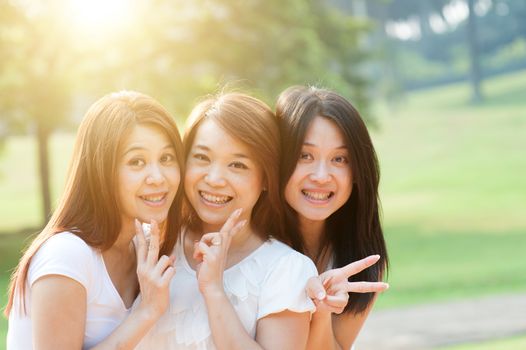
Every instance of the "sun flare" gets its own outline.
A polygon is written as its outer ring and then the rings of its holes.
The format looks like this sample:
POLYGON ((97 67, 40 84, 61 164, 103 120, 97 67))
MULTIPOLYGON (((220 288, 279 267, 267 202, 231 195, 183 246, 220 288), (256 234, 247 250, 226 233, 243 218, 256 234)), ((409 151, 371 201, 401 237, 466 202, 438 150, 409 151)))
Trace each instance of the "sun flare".
POLYGON ((130 22, 133 16, 133 12, 136 1, 130 0, 69 0, 71 21, 74 26, 81 30, 87 31, 93 34, 96 32, 107 32, 125 26, 130 22))

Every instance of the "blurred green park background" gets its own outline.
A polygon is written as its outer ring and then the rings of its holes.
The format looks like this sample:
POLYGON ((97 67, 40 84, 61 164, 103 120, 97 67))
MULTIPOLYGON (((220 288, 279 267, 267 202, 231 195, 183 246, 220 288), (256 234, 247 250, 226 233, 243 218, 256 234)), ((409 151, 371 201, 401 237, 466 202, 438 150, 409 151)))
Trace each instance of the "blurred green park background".
MULTIPOLYGON (((0 0, 0 221, 0 304, 5 305, 9 273, 16 264, 22 248, 45 221, 43 212, 49 212, 61 192, 77 124, 87 106, 104 93, 121 89, 136 89, 158 98, 176 117, 180 126, 193 104, 204 94, 213 93, 227 84, 248 91, 272 104, 280 90, 292 84, 314 84, 331 87, 353 100, 368 121, 382 167, 381 193, 384 225, 391 261, 390 290, 379 298, 377 308, 401 307, 412 304, 526 291, 526 260, 523 256, 526 241, 526 25, 519 20, 526 18, 526 6, 521 2, 498 0, 287 1, 161 1, 14 1, 0 0)), ((491 349, 506 349, 526 342, 523 338, 488 344, 491 349)), ((6 321, 0 318, 0 350, 4 345, 6 321)))

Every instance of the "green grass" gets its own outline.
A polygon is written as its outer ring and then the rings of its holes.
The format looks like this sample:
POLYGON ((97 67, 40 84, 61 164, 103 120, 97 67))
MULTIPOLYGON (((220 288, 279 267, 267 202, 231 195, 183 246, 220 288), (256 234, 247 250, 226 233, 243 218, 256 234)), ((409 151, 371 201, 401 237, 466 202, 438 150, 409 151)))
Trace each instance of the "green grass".
MULTIPOLYGON (((383 205, 384 225, 391 263, 389 278, 391 288, 378 299, 378 308, 387 308, 418 303, 466 298, 490 294, 526 291, 526 279, 520 277, 526 269, 523 251, 526 246, 526 112, 526 71, 487 80, 484 85, 485 102, 477 107, 469 104, 469 89, 465 83, 409 94, 399 101, 396 107, 378 105, 380 128, 372 133, 382 167, 381 193, 383 205)), ((28 137, 13 137, 8 140, 4 154, 0 157, 0 192, 1 234, 38 226, 40 219, 39 188, 36 179, 35 143, 28 137)), ((73 135, 58 134, 53 137, 51 146, 53 195, 56 199, 62 187, 73 140, 73 135)), ((0 238, 1 271, 5 271, 16 264, 21 239, 10 234, 0 238)), ((7 276, 4 272, 0 277, 0 290, 6 289, 7 276)), ((0 339, 5 333, 5 322, 0 323, 0 339)))
POLYGON ((486 342, 470 344, 465 344, 444 348, 444 350, 509 350, 526 349, 526 334, 517 336, 505 339, 500 339, 486 342))
MULTIPOLYGON (((19 257, 22 249, 29 241, 29 236, 26 234, 14 234, 10 235, 3 235, 0 239, 0 255, 3 259, 0 259, 0 291, 1 295, 0 302, 2 312, 7 300, 7 292, 10 273, 19 257)), ((5 341, 7 333, 7 321, 2 314, 0 317, 0 350, 5 350, 5 341)))
POLYGON ((389 307, 440 300, 464 298, 486 294, 526 290, 526 280, 519 277, 526 268, 522 250, 526 244, 526 119, 526 71, 485 81, 484 89, 487 99, 482 105, 474 106, 469 104, 469 89, 465 83, 410 94, 394 108, 379 105, 377 113, 380 117, 380 128, 372 134, 381 163, 382 171, 381 195, 383 204, 385 233, 391 259, 390 290, 379 298, 378 307, 389 307))
MULTIPOLYGON (((12 136, 7 140, 4 151, 0 158, 0 194, 0 209, 2 216, 0 227, 0 233, 11 232, 38 227, 42 221, 42 205, 40 199, 40 185, 37 175, 38 165, 36 151, 36 143, 33 137, 26 136, 12 136)), ((52 198, 55 203, 64 185, 64 181, 75 135, 69 134, 57 134, 52 137, 49 147, 52 198)))

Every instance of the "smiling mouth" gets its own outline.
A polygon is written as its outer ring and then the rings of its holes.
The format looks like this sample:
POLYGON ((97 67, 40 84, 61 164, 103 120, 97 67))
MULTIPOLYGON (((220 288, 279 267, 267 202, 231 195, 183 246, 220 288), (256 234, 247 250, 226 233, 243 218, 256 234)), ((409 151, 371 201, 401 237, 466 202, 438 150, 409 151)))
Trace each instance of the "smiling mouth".
POLYGON ((334 196, 334 192, 331 191, 327 192, 310 191, 306 190, 301 190, 302 193, 307 199, 317 201, 325 201, 329 199, 334 196))
POLYGON ((168 195, 165 193, 166 194, 150 195, 138 196, 142 199, 147 202, 149 202, 155 204, 162 202, 166 197, 168 195))
POLYGON ((215 195, 202 191, 198 191, 200 197, 207 202, 213 204, 225 204, 229 202, 234 198, 230 196, 221 196, 215 195))

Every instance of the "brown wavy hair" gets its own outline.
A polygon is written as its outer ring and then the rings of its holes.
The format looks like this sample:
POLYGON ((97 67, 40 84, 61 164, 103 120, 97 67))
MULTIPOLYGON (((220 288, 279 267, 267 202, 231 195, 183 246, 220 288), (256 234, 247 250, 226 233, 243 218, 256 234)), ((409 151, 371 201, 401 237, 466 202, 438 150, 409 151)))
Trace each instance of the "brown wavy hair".
MULTIPOLYGON (((255 160, 263 171, 264 190, 261 194, 253 209, 251 219, 252 225, 265 240, 271 235, 276 238, 282 239, 281 220, 282 211, 279 195, 279 161, 280 153, 279 130, 276 118, 271 108, 261 101, 246 94, 232 92, 218 95, 207 99, 198 104, 192 111, 187 122, 183 143, 185 160, 188 158, 198 127, 206 120, 212 120, 227 133, 247 146, 255 160)), ((187 199, 185 205, 185 223, 191 230, 201 230, 201 221, 187 199)))
MULTIPOLYGON (((138 125, 145 125, 157 128, 165 133, 174 147, 182 178, 184 163, 182 141, 174 120, 163 106, 151 97, 137 92, 125 91, 106 95, 94 103, 86 113, 79 127, 65 187, 56 209, 44 229, 37 235, 23 255, 11 278, 8 303, 4 312, 7 317, 13 306, 15 293, 19 293, 23 313, 25 313, 25 302, 26 280, 31 259, 45 241, 59 232, 68 231, 78 236, 90 246, 104 251, 113 246, 117 239, 121 228, 120 207, 117 192, 117 166, 119 159, 119 148, 126 136, 138 125)), ((159 255, 169 254, 172 250, 181 227, 181 207, 184 193, 181 182, 173 202, 169 210, 167 220, 162 226, 162 242, 159 255)))

